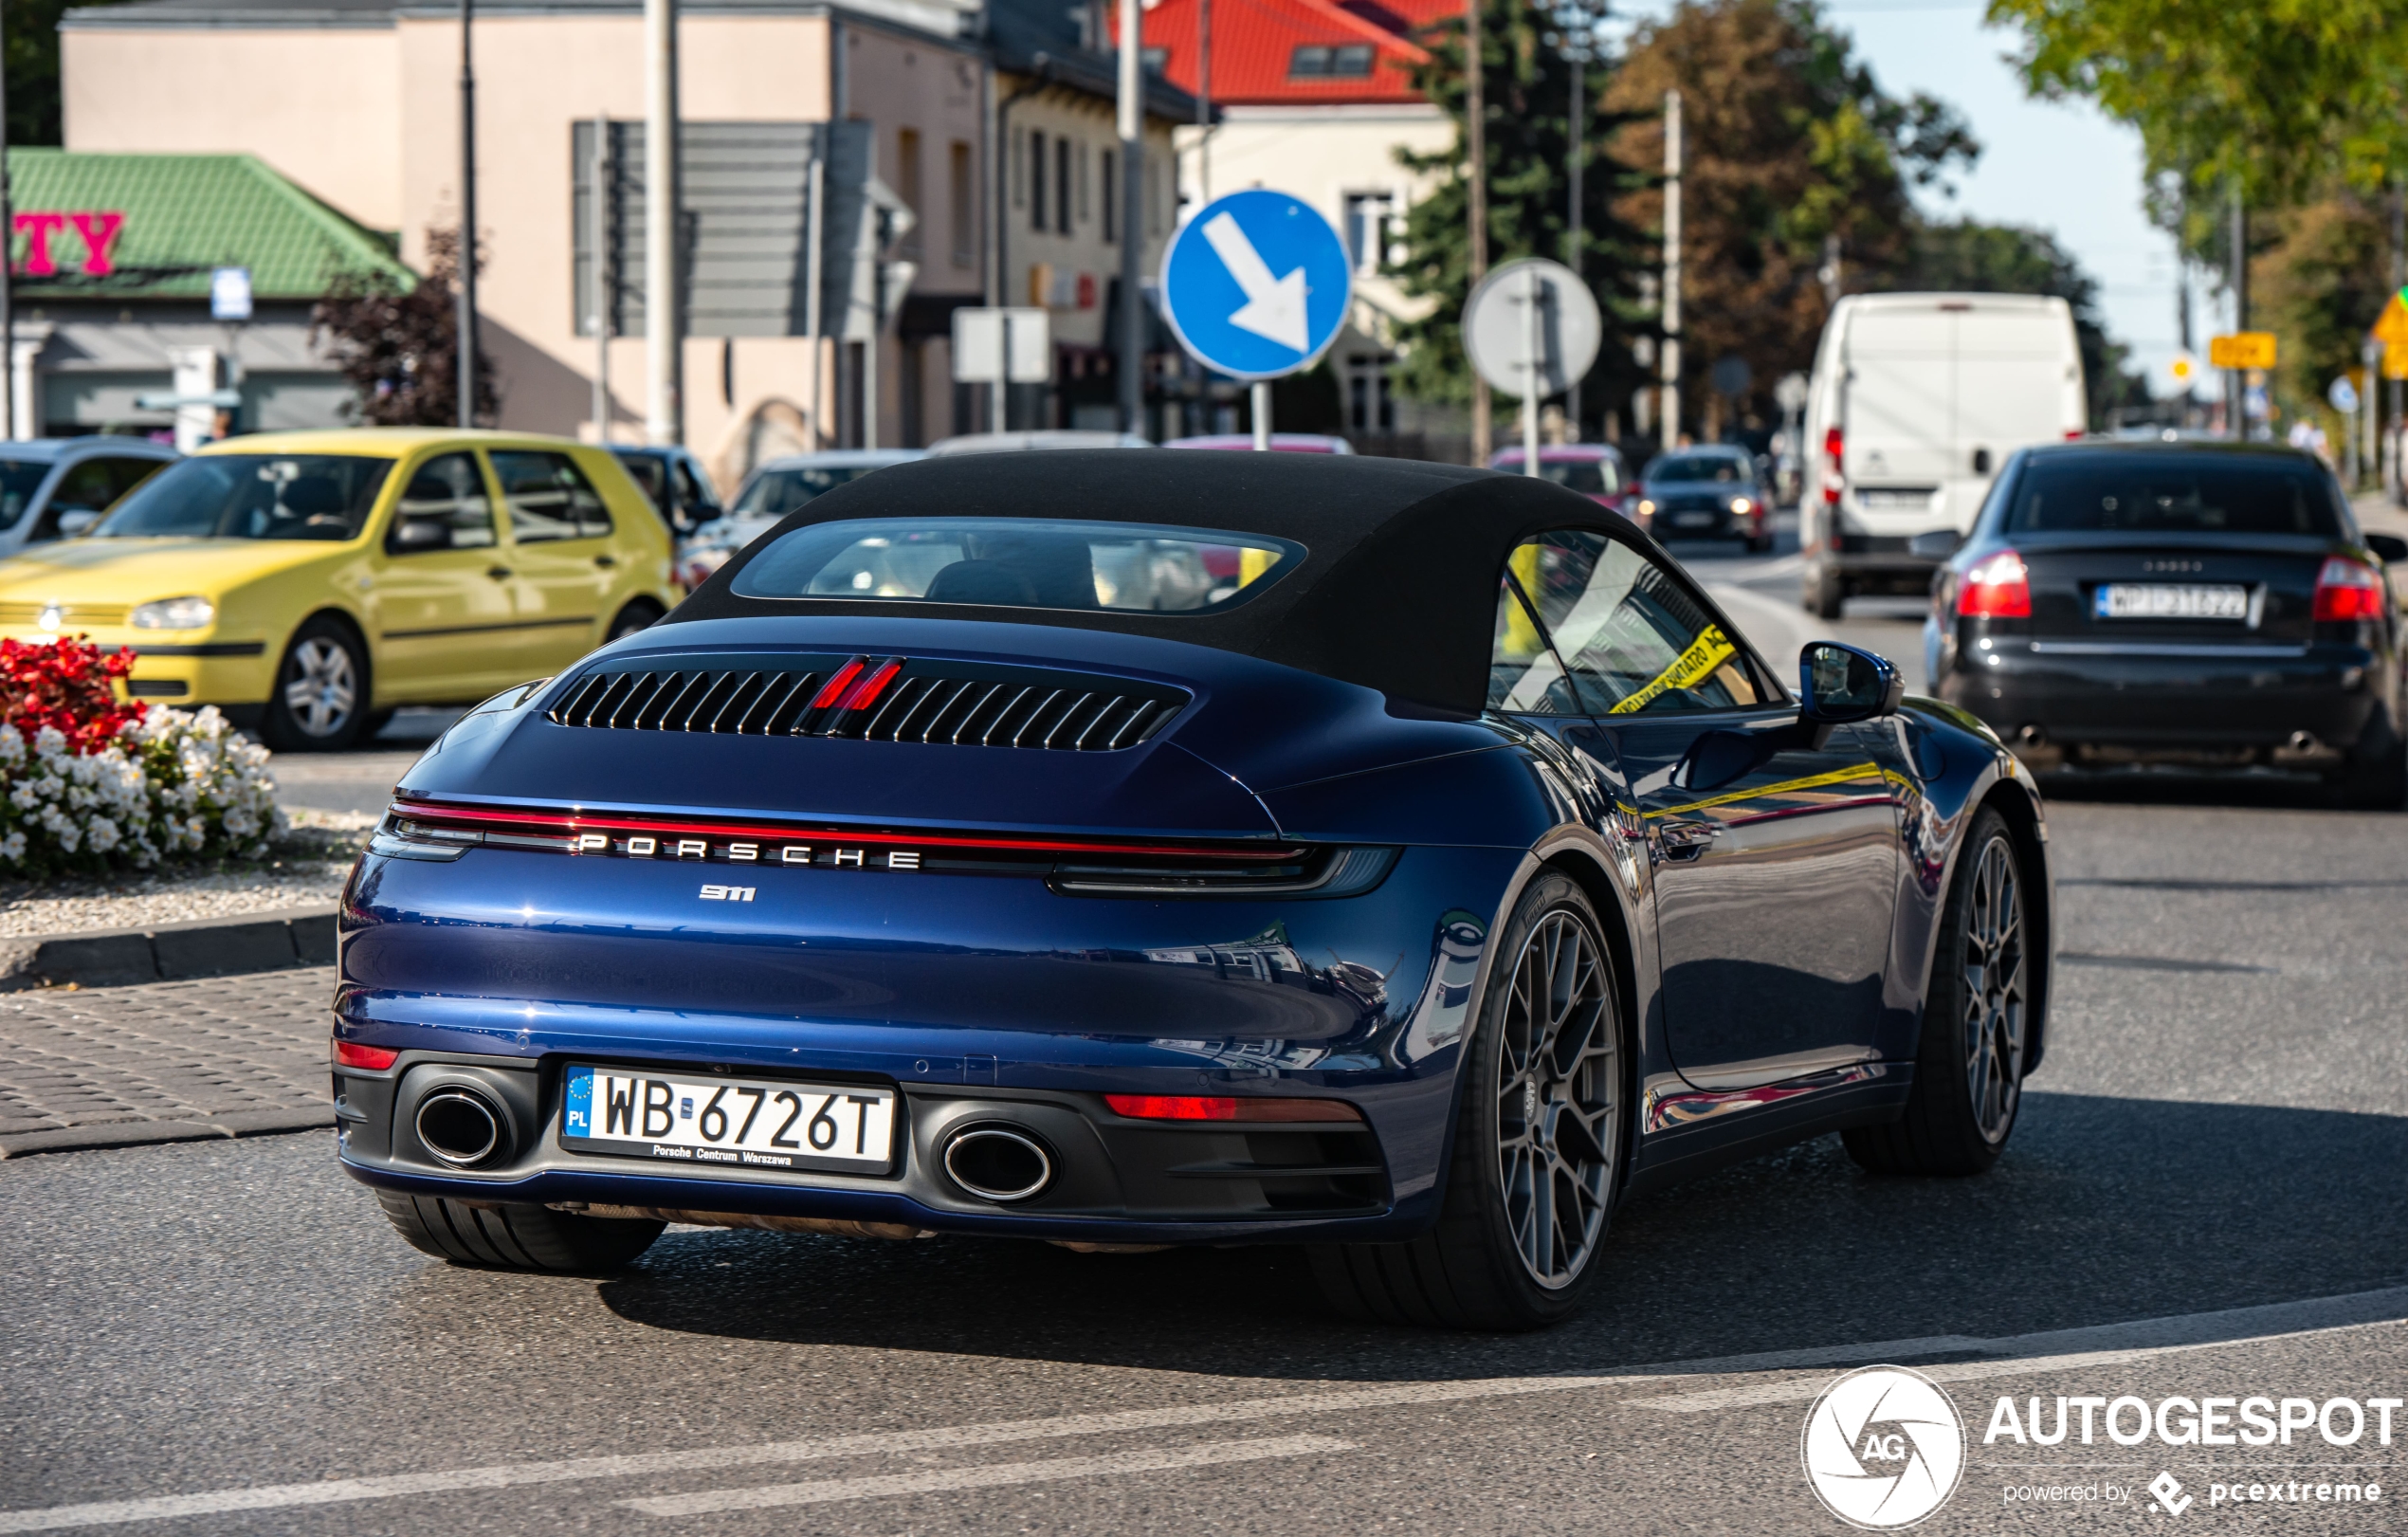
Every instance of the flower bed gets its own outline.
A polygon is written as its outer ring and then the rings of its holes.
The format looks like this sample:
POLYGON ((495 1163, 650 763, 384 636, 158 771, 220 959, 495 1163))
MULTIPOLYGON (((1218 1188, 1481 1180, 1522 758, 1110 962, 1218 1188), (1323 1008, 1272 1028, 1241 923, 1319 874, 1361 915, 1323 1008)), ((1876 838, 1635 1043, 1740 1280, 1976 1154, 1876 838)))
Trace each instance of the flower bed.
POLYGON ((284 823, 266 767, 267 750, 236 735, 213 706, 193 713, 153 704, 147 709, 120 701, 118 686, 134 659, 127 650, 106 655, 79 637, 35 646, 0 638, 0 866, 28 876, 124 865, 146 869, 171 857, 263 857, 284 823))

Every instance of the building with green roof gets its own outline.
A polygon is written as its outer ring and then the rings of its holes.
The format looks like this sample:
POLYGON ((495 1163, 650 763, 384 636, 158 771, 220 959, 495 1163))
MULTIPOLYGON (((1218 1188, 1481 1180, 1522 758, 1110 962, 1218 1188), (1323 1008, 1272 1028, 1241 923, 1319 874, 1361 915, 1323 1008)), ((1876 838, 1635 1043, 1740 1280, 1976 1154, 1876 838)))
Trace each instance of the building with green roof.
POLYGON ((246 430, 333 426, 346 421, 353 392, 312 341, 311 309, 327 293, 345 286, 411 287, 416 277, 393 256, 391 242, 319 201, 249 154, 119 154, 23 147, 8 154, 14 213, 16 437, 101 431, 173 432, 189 447, 215 427, 215 411, 189 404, 180 412, 162 398, 235 392, 230 425, 246 430), (213 274, 228 267, 247 271, 253 313, 239 322, 211 318, 213 274))

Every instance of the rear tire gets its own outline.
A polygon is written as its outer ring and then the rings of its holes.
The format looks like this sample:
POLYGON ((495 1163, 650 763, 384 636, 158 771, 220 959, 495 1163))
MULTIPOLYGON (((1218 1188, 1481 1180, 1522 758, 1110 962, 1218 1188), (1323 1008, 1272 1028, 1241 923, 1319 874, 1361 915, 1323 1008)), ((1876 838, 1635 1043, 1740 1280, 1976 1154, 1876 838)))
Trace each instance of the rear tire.
POLYGON ((1628 1052, 1613 962, 1592 904, 1577 883, 1552 872, 1532 883, 1505 926, 1467 1054, 1440 1216, 1432 1231, 1404 1243, 1318 1245, 1307 1251, 1316 1278, 1333 1308, 1353 1318, 1459 1329, 1524 1330, 1556 1325, 1580 1308, 1599 1267, 1597 1258, 1622 1182, 1628 1142, 1628 1052))
POLYGON ((527 1204, 469 1205, 454 1199, 379 1189, 374 1194, 386 1216, 402 1237, 421 1252, 464 1266, 558 1273, 593 1274, 620 1270, 647 1251, 666 1228, 663 1221, 591 1217, 527 1204))
POLYGON ((2337 800, 2345 808, 2397 812, 2408 798, 2408 739, 2393 728, 2386 728, 2378 742, 2362 742, 2332 783, 2337 800))
POLYGON ((1845 581, 1837 573, 1826 572, 1811 576, 1802 595, 1802 606, 1817 617, 1826 620, 1835 620, 1843 616, 1844 605, 1847 594, 1845 581))
POLYGON ((1995 1163, 2014 1128, 2028 1042, 2029 958, 2025 942, 2029 926, 2022 861, 2003 816, 1986 806, 1974 817, 1949 889, 1925 1008, 1914 1079, 1904 1115, 1892 1123, 1846 1130, 1842 1141, 1858 1165, 1881 1175, 1964 1176, 1984 1173, 1995 1163))
POLYGON ((605 639, 606 645, 646 630, 665 616, 665 612, 653 601, 639 598, 631 601, 622 609, 613 620, 605 639))

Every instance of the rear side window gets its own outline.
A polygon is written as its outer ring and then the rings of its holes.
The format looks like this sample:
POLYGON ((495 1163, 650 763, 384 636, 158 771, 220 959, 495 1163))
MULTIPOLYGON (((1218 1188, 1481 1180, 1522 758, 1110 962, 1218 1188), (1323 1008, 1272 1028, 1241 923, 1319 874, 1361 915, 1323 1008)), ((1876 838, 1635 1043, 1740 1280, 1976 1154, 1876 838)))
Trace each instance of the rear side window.
POLYGON ((1756 673, 1740 643, 1667 572, 1631 546, 1585 529, 1544 533, 1516 548, 1502 577, 1491 665, 1489 707, 1521 713, 1615 715, 1747 707, 1777 697, 1756 673))
POLYGON ((495 450, 489 455, 508 509, 515 541, 528 543, 606 536, 612 531, 611 518, 599 495, 568 455, 532 450, 495 450))
POLYGON ((2051 532, 2295 534, 2339 537, 2346 530, 2327 476, 2319 467, 2303 462, 2203 452, 2186 454, 2103 452, 2030 459, 2011 490, 2004 526, 2007 532, 2051 532))
POLYGON ((1079 521, 928 518, 839 521, 797 528, 780 537, 742 569, 731 586, 739 595, 767 598, 845 598, 1028 608, 1191 613, 1219 611, 1252 597, 1303 560, 1304 548, 1287 540, 1173 526, 1079 521))

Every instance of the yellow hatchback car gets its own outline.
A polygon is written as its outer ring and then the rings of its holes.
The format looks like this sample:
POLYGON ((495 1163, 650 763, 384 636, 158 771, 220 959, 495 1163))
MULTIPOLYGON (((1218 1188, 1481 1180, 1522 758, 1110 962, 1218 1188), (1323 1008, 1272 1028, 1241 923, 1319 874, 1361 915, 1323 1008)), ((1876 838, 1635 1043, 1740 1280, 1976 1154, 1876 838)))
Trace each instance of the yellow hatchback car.
POLYGON ((599 644, 650 625, 675 602, 669 536, 640 491, 610 452, 549 436, 423 429, 363 429, 247 436, 210 446, 129 491, 88 534, 0 561, 0 633, 29 641, 77 633, 138 653, 128 685, 136 700, 216 704, 280 751, 341 749, 375 732, 397 705, 470 704, 562 668, 599 644))

